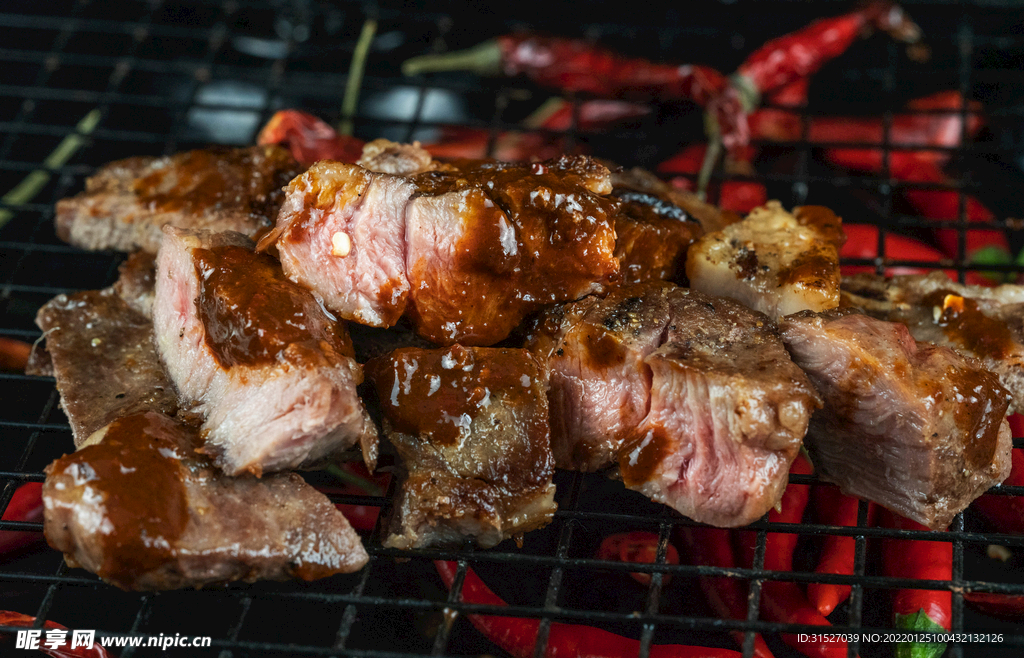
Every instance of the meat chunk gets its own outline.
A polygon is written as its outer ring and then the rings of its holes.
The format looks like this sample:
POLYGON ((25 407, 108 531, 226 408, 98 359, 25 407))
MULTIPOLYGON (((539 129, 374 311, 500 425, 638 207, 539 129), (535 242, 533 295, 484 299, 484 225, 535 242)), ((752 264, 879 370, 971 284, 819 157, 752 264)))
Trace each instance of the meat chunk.
POLYGON ((675 188, 649 171, 638 167, 627 169, 613 167, 611 182, 614 188, 628 190, 651 195, 681 208, 699 223, 704 233, 709 233, 721 230, 731 224, 741 221, 742 217, 734 212, 721 209, 700 199, 696 194, 683 189, 675 188))
POLYGON ((773 201, 754 210, 742 221, 699 239, 688 251, 686 271, 692 288, 710 294, 732 298, 775 319, 802 310, 822 311, 838 307, 840 277, 838 251, 844 240, 839 219, 827 208, 816 206, 796 208, 793 214, 786 212, 777 201, 773 201))
POLYGON ((429 152, 420 147, 419 141, 412 144, 403 144, 384 139, 377 139, 365 144, 361 157, 356 164, 370 171, 398 175, 410 175, 430 170, 438 167, 429 152))
POLYGON ((824 399, 825 407, 813 415, 806 443, 819 476, 837 484, 848 493, 875 501, 897 513, 936 530, 945 528, 970 502, 1009 476, 1011 441, 1008 423, 1004 419, 1010 397, 995 376, 947 348, 915 341, 906 326, 846 311, 817 314, 805 312, 781 320, 782 335, 796 363, 806 371, 824 399))
POLYGON ((203 417, 204 450, 214 456, 218 465, 231 475, 247 471, 253 474, 309 466, 360 441, 368 464, 375 462, 377 433, 355 391, 363 376, 344 326, 326 313, 311 292, 286 279, 274 258, 252 252, 252 242, 238 233, 213 233, 167 227, 159 257, 153 318, 159 352, 184 401, 203 417))
POLYGON ((624 483, 694 519, 717 526, 741 526, 758 518, 779 501, 818 397, 803 373, 790 359, 770 319, 729 299, 714 297, 659 281, 614 290, 603 300, 590 298, 549 311, 536 322, 526 344, 541 358, 547 360, 550 373, 549 401, 556 466, 588 471, 617 464, 624 483))
POLYGON ((368 373, 376 388, 384 413, 385 429, 402 458, 404 470, 399 494, 396 498, 385 545, 405 549, 455 543, 472 536, 482 547, 492 547, 502 540, 548 524, 555 510, 552 460, 545 393, 546 377, 543 367, 525 349, 467 348, 458 345, 445 349, 404 348, 366 364, 368 373))
POLYGON ((286 150, 278 146, 256 146, 242 149, 220 148, 190 151, 160 158, 137 157, 108 164, 87 180, 85 193, 57 202, 55 220, 58 237, 83 249, 132 251, 140 249, 154 253, 159 249, 163 225, 219 231, 234 230, 251 236, 259 229, 272 224, 283 198, 281 189, 302 170, 286 150))
POLYGON ((293 473, 260 478, 228 478, 194 450, 200 441, 195 431, 161 414, 149 412, 119 418, 95 434, 78 452, 60 458, 47 467, 43 490, 45 535, 49 545, 63 552, 69 566, 85 568, 122 589, 143 591, 195 587, 236 580, 312 580, 358 570, 369 560, 361 541, 342 514, 326 498, 293 473))
POLYGON ((114 286, 115 291, 131 308, 147 318, 151 317, 154 294, 156 257, 152 252, 138 251, 131 254, 119 267, 119 277, 114 286))
POLYGON ((500 341, 528 314, 547 304, 574 299, 598 290, 618 274, 613 219, 617 203, 600 195, 610 191, 608 170, 584 158, 569 158, 527 166, 502 163, 465 161, 409 176, 373 172, 358 166, 322 161, 291 183, 275 229, 260 242, 260 249, 276 244, 286 276, 314 290, 328 307, 345 318, 376 327, 392 326, 406 310, 418 334, 436 343, 487 345, 500 341))
POLYGON ((157 354, 152 322, 129 306, 112 287, 98 291, 86 291, 68 295, 58 295, 37 312, 36 323, 44 333, 61 405, 69 419, 76 446, 81 444, 89 435, 121 416, 142 411, 156 411, 173 415, 178 409, 177 394, 157 354))
POLYGON ((704 233, 698 224, 691 220, 680 207, 652 195, 619 188, 613 191, 613 196, 621 202, 621 208, 615 216, 616 243, 615 254, 620 264, 620 281, 625 284, 638 283, 655 280, 665 280, 680 282, 685 276, 686 253, 689 246, 704 233))
POLYGON ((999 377, 1001 383, 1012 395, 1010 413, 1024 412, 1024 286, 1002 285, 993 288, 963 285, 952 281, 940 271, 925 276, 917 275, 896 276, 887 279, 867 273, 843 279, 843 305, 859 308, 871 316, 906 324, 916 340, 947 346, 964 355, 975 358, 999 377))

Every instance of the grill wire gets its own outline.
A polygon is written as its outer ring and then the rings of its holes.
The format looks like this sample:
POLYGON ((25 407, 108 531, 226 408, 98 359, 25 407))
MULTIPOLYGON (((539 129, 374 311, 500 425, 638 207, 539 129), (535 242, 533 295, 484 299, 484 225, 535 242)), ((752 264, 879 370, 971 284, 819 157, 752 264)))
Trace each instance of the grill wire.
MULTIPOLYGON (((708 63, 728 72, 761 43, 819 18, 849 11, 850 4, 777 1, 703 3, 700 12, 599 2, 587 6, 529 2, 486 11, 457 3, 196 2, 178 6, 166 1, 12 0, 0 12, 0 191, 8 190, 32 172, 89 111, 99 108, 101 121, 70 161, 53 169, 43 190, 26 204, 1 204, 12 216, 0 229, 0 336, 32 342, 40 336, 33 322, 36 310, 55 294, 110 285, 123 255, 81 252, 58 241, 53 232, 53 203, 82 189, 84 178, 104 162, 133 155, 169 153, 214 142, 248 144, 276 109, 296 106, 337 122, 355 43, 367 18, 378 21, 354 121, 356 136, 430 141, 446 123, 488 129, 492 149, 502 131, 521 129, 520 121, 552 93, 524 81, 445 74, 402 78, 397 64, 412 55, 464 48, 519 26, 590 38, 623 52, 665 61, 708 63)), ((381 547, 379 530, 365 540, 371 561, 361 572, 314 583, 266 583, 154 594, 124 593, 64 564, 58 552, 43 547, 19 556, 0 556, 0 607, 77 628, 95 628, 98 635, 210 635, 212 649, 187 651, 195 656, 422 656, 503 654, 472 627, 466 615, 499 610, 460 602, 459 594, 468 566, 510 603, 500 614, 541 620, 534 656, 541 656, 552 623, 587 624, 639 639, 643 657, 657 644, 697 644, 734 648, 728 631, 748 630, 744 656, 751 656, 753 632, 765 633, 776 656, 797 656, 779 640, 777 632, 816 632, 822 628, 759 621, 760 584, 768 580, 851 584, 851 600, 831 617, 836 632, 892 632, 887 605, 892 589, 908 587, 952 591, 954 632, 1003 632, 1002 644, 951 643, 946 656, 1018 656, 1024 649, 1024 626, 983 616, 964 606, 964 591, 1024 594, 1020 555, 1003 564, 985 557, 990 543, 1021 549, 1024 537, 993 533, 968 509, 945 533, 916 533, 867 527, 864 502, 857 527, 757 522, 755 565, 747 570, 665 564, 672 529, 692 522, 598 475, 558 472, 558 512, 550 527, 527 535, 522 549, 507 541, 494 549, 396 551, 381 547), (952 542, 954 562, 951 582, 882 577, 873 546, 882 537, 952 542), (629 530, 653 531, 661 538, 657 564, 630 565, 593 558, 602 536, 629 530), (698 576, 733 577, 751 585, 747 620, 720 620, 704 605, 698 576), (815 549, 825 535, 856 536, 855 575, 831 576, 813 573, 815 549), (793 573, 762 569, 768 531, 796 533, 802 538, 793 573), (443 587, 430 561, 455 559, 460 567, 451 593, 443 587), (629 571, 653 574, 646 588, 629 579, 629 571)), ((918 65, 882 36, 862 41, 815 76, 804 116, 841 113, 882 116, 887 127, 906 100, 945 88, 984 102, 988 127, 982 138, 953 150, 950 188, 960 192, 960 259, 948 265, 963 278, 967 195, 977 196, 1001 217, 1020 217, 1019 185, 1024 152, 1021 18, 1013 2, 907 3, 908 12, 924 27, 932 61, 918 65)), ((757 176, 786 207, 807 202, 830 205, 849 223, 878 224, 880 253, 889 230, 910 235, 935 224, 902 209, 897 192, 908 185, 888 180, 889 138, 881 176, 844 175, 821 165, 807 141, 764 146, 757 176)), ((17 485, 43 479, 42 467, 73 447, 52 379, 0 372, 0 509, 6 508, 17 485)), ((699 114, 677 104, 610 134, 565 133, 566 145, 586 144, 595 155, 650 167, 700 136, 699 114)), ((891 645, 852 642, 847 655, 891 656, 891 645)), ((333 495, 335 502, 382 507, 389 497, 333 495)), ((0 530, 41 531, 41 523, 1 521, 0 530)), ((1022 496, 1024 488, 1006 486, 985 495, 1022 496)), ((120 656, 161 655, 128 648, 120 656)), ((901 264, 901 254, 886 254, 886 265, 901 264)), ((791 483, 813 483, 814 477, 793 475, 791 483)), ((309 480, 329 485, 331 478, 311 473, 309 480)), ((1006 230, 1016 225, 1002 220, 989 226, 1006 230)), ((1012 247, 1020 250, 1021 240, 1009 229, 1012 247)), ((984 267, 1014 274, 1022 267, 984 267)), ((854 262, 884 269, 882 260, 854 262)))

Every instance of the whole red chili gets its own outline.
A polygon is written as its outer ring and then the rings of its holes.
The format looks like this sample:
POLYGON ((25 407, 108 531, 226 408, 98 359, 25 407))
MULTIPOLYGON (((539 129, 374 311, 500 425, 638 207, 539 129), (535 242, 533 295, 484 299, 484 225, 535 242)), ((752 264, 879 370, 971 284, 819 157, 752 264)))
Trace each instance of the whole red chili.
MULTIPOLYGON (((550 625, 544 658, 628 658, 639 655, 640 642, 593 627, 555 622, 550 625)), ((532 658, 540 622, 536 619, 474 614, 468 616, 473 625, 492 642, 517 658, 532 658)), ((653 658, 740 658, 741 654, 733 650, 677 645, 655 645, 650 647, 649 655, 653 658)), ((462 602, 506 607, 505 602, 486 586, 471 568, 466 571, 461 593, 462 602)), ((446 586, 450 588, 457 571, 457 563, 448 561, 435 561, 436 568, 446 586)))
MULTIPOLYGON (((844 494, 835 486, 817 486, 814 493, 814 505, 818 521, 823 524, 848 527, 857 526, 860 499, 844 494)), ((854 573, 855 552, 856 544, 854 537, 835 535, 827 535, 822 544, 820 556, 815 573, 851 575, 854 573)), ((816 582, 808 585, 807 597, 823 616, 827 616, 839 605, 848 599, 851 591, 851 586, 816 582)))
MULTIPOLYGON (((41 497, 42 482, 29 482, 22 485, 16 490, 2 516, 2 520, 9 521, 40 522, 43 517, 43 503, 41 497)), ((24 531, 6 531, 0 531, 0 557, 42 540, 43 536, 40 532, 24 531)))
MULTIPOLYGON (((887 576, 924 580, 951 580, 953 555, 952 543, 943 541, 927 541, 900 539, 884 539, 882 549, 883 567, 887 576)), ((952 610, 951 591, 904 589, 895 591, 893 597, 893 620, 897 628, 908 631, 947 631, 951 630, 952 610)), ((897 644, 896 653, 897 658, 938 658, 945 650, 945 643, 902 642, 897 644)), ((884 527, 902 529, 929 530, 923 526, 882 508, 878 513, 880 524, 884 527)))
POLYGON ((405 75, 446 70, 466 70, 482 75, 524 75, 538 84, 568 92, 583 92, 603 97, 670 100, 675 99, 689 99, 703 106, 726 86, 724 75, 707 66, 658 63, 639 58, 629 58, 583 40, 539 35, 532 33, 519 33, 497 37, 464 51, 420 56, 406 61, 401 69, 405 75))
POLYGON ((22 341, 0 337, 0 370, 15 371, 24 371, 27 364, 32 347, 31 345, 22 341))
POLYGON ((964 599, 969 606, 986 615, 1012 621, 1024 621, 1024 596, 981 592, 964 592, 964 599))
MULTIPOLYGON (((623 533, 619 533, 607 536, 602 541, 596 555, 597 559, 630 563, 645 563, 652 564, 656 562, 659 542, 659 535, 653 532, 637 531, 623 533)), ((666 563, 675 565, 680 563, 677 549, 670 542, 666 549, 666 563)), ((651 574, 639 572, 630 572, 630 576, 639 583, 646 586, 651 583, 651 574)), ((666 585, 671 579, 671 575, 664 575, 662 581, 666 585)))
MULTIPOLYGON (((884 239, 883 251, 886 261, 920 261, 923 265, 887 266, 884 270, 885 276, 916 274, 926 274, 935 270, 935 265, 944 263, 948 264, 953 260, 933 247, 918 240, 897 234, 886 232, 884 239)), ((840 249, 840 259, 855 259, 874 260, 878 254, 878 227, 873 225, 849 224, 842 227, 848 239, 840 249)), ((874 265, 842 265, 841 270, 843 276, 875 271, 874 265)), ((979 273, 970 271, 966 273, 966 283, 981 285, 990 282, 979 273)), ((954 269, 943 270, 949 278, 956 279, 957 273, 954 269)))
MULTIPOLYGON (((730 568, 737 566, 735 554, 731 541, 732 531, 728 529, 699 526, 678 528, 678 533, 693 564, 730 568)), ((714 577, 702 576, 699 580, 701 588, 714 611, 722 618, 742 620, 747 618, 747 595, 746 588, 738 579, 727 577, 714 577)), ((755 635, 754 654, 755 658, 774 658, 761 634, 755 635)), ((735 630, 732 634, 738 645, 742 646, 745 639, 745 632, 735 630)))
MULTIPOLYGON (((781 581, 766 581, 762 584, 761 599, 761 612, 765 619, 782 623, 827 626, 832 626, 808 600, 803 590, 796 583, 781 581)), ((793 556, 799 536, 795 533, 767 532, 764 565, 765 570, 790 572, 792 568, 793 556)), ((800 523, 809 499, 809 485, 798 485, 790 483, 787 487, 778 508, 769 511, 769 521, 775 523, 800 523)), ((844 658, 847 654, 846 642, 818 642, 811 639, 802 640, 800 635, 783 633, 782 638, 785 643, 809 658, 844 658)), ((746 564, 751 565, 753 561, 755 534, 750 532, 737 533, 741 539, 740 545, 746 564)), ((800 453, 790 469, 791 474, 809 475, 814 471, 804 455, 800 453)))
POLYGON ((364 142, 354 137, 339 134, 334 128, 313 115, 297 110, 283 110, 275 113, 261 130, 257 138, 257 144, 278 144, 286 146, 299 163, 308 166, 319 160, 328 159, 352 163, 360 158, 364 142))
MULTIPOLYGON (((82 647, 70 648, 71 636, 66 637, 67 645, 55 648, 48 648, 45 643, 46 636, 45 629, 68 631, 67 627, 52 621, 46 620, 42 625, 43 634, 40 642, 39 651, 54 658, 111 658, 111 654, 101 645, 96 641, 90 648, 82 647)), ((0 626, 31 627, 35 624, 37 618, 24 614, 0 609, 0 626)))

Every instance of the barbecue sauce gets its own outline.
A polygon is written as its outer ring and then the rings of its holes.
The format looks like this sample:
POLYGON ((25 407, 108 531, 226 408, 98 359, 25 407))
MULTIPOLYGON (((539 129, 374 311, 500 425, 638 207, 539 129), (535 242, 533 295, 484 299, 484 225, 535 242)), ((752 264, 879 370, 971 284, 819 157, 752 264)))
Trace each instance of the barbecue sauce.
POLYGON ((940 310, 934 324, 942 328, 947 338, 979 356, 995 359, 1003 359, 1014 350, 1015 343, 1014 338, 1006 323, 990 317, 982 312, 977 301, 967 297, 963 297, 950 290, 938 290, 925 296, 922 301, 925 306, 940 310))
POLYGON ((198 312, 205 329, 205 340, 219 366, 229 368, 236 365, 255 366, 274 363, 280 360, 319 363, 324 355, 354 356, 352 345, 345 328, 327 315, 312 293, 286 278, 276 260, 265 254, 256 254, 241 246, 227 245, 210 249, 198 248, 192 251, 199 283, 198 312))
POLYGON ((153 167, 152 173, 138 179, 133 183, 133 190, 140 205, 152 212, 202 213, 223 208, 238 212, 255 212, 268 222, 271 218, 271 209, 279 206, 283 195, 281 188, 301 170, 285 149, 273 145, 242 149, 221 148, 191 151, 175 155, 153 167))
POLYGON ((965 462, 973 469, 986 468, 992 463, 997 445, 998 434, 1009 404, 1009 396, 994 374, 978 369, 965 369, 951 374, 944 392, 953 406, 954 420, 963 437, 965 462))
POLYGON ((619 453, 618 460, 620 471, 624 484, 628 487, 635 487, 640 486, 649 481, 667 456, 676 448, 675 444, 660 426, 655 426, 642 433, 638 440, 629 441, 619 453))
POLYGON ((101 577, 127 589, 141 575, 157 569, 173 556, 176 542, 183 532, 190 517, 184 484, 186 472, 180 461, 182 448, 175 434, 188 432, 169 418, 152 412, 130 415, 108 424, 102 442, 85 447, 54 462, 47 471, 49 477, 65 474, 82 489, 83 503, 95 507, 102 516, 95 521, 99 526, 97 536, 102 543, 103 565, 96 573, 101 577))
MULTIPOLYGON (((492 404, 499 404, 518 409, 531 409, 544 402, 535 397, 535 382, 542 377, 541 367, 526 350, 487 348, 467 348, 456 345, 442 350, 427 350, 415 348, 398 349, 389 356, 372 360, 366 366, 366 370, 377 391, 385 417, 396 432, 419 438, 426 443, 449 446, 457 444, 470 436, 473 420, 492 404)), ((535 414, 526 413, 521 416, 528 423, 527 432, 532 438, 548 437, 546 418, 538 420, 535 414)))

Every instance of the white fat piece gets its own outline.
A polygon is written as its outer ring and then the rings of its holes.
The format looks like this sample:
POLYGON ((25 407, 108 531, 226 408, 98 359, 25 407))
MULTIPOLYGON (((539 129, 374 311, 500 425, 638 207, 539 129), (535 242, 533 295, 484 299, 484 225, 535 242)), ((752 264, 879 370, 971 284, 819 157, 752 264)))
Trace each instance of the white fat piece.
POLYGON ((706 235, 689 248, 686 271, 692 288, 707 294, 732 298, 775 319, 803 310, 822 311, 835 308, 839 305, 840 275, 838 249, 812 222, 801 223, 797 216, 786 211, 778 201, 772 201, 755 209, 742 221, 706 235))

